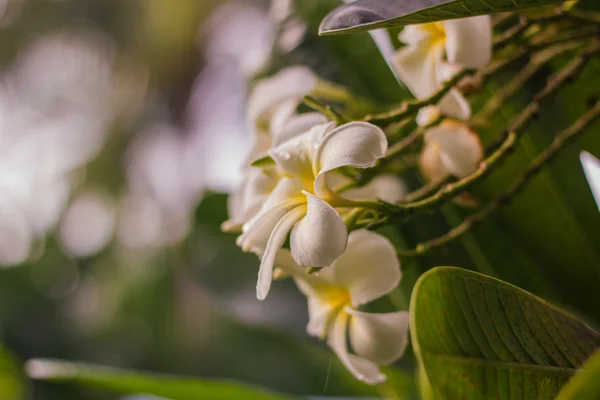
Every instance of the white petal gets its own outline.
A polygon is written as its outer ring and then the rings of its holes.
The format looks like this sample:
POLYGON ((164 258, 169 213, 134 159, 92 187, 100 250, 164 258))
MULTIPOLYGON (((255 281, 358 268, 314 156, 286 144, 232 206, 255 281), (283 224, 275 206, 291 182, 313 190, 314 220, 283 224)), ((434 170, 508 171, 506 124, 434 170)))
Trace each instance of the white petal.
POLYGON ((328 343, 344 365, 357 379, 368 384, 378 384, 384 382, 387 377, 381 373, 377 364, 362 358, 352 355, 348 353, 347 342, 346 336, 347 332, 348 314, 344 312, 340 312, 337 316, 330 330, 328 337, 328 343))
POLYGON ((335 262, 330 268, 333 272, 335 283, 347 289, 350 293, 352 302, 355 306, 367 303, 391 292, 398 284, 401 278, 400 264, 397 258, 395 249, 388 239, 376 233, 362 229, 353 232, 349 235, 347 249, 335 262))
POLYGON ((467 68, 480 68, 486 66, 490 62, 492 54, 492 35, 491 18, 488 14, 483 16, 472 17, 460 19, 442 21, 446 32, 446 49, 447 57, 450 62, 455 63, 467 68))
POLYGON ((273 171, 259 168, 250 168, 244 176, 244 181, 243 185, 228 197, 228 208, 229 220, 222 225, 222 230, 230 232, 240 230, 243 224, 255 216, 259 211, 271 192, 275 189, 278 180, 273 171))
POLYGON ((441 158, 439 143, 432 141, 425 144, 420 156, 419 162, 420 168, 424 176, 430 181, 435 182, 439 182, 446 178, 449 174, 441 158))
POLYGON ((357 355, 380 365, 389 364, 400 358, 403 354, 408 343, 409 314, 405 311, 379 314, 361 312, 346 307, 346 311, 351 315, 349 326, 349 336, 350 342, 354 351, 357 355))
POLYGON ((478 135, 465 124, 454 121, 448 120, 437 126, 430 129, 426 134, 426 141, 435 141, 439 146, 439 151, 441 160, 447 171, 454 176, 461 178, 470 174, 477 169, 483 157, 483 149, 478 135))
POLYGON ((381 175, 372 180, 370 183, 362 187, 354 188, 343 192, 343 198, 359 201, 362 200, 366 201, 380 199, 392 203, 396 203, 402 200, 405 196, 407 192, 406 184, 399 178, 392 175, 381 175))
POLYGON ((261 212, 271 209, 283 203, 292 201, 305 203, 305 198, 302 191, 306 188, 304 184, 296 179, 287 177, 282 177, 274 188, 269 196, 267 197, 262 206, 261 212))
POLYGON ((308 305, 309 321, 306 328, 309 335, 314 337, 325 338, 327 335, 329 327, 333 321, 339 308, 336 308, 334 304, 323 302, 313 297, 308 297, 308 305))
POLYGON ((269 239, 277 223, 289 212, 299 205, 287 202, 271 209, 260 213, 243 225, 243 233, 236 239, 236 243, 244 251, 250 251, 256 253, 262 253, 265 249, 269 239))
POLYGON ((272 77, 262 80, 256 84, 248 100, 248 119, 255 122, 265 117, 272 107, 284 101, 294 98, 299 99, 312 91, 318 82, 318 78, 309 68, 302 66, 293 66, 282 70, 272 77))
POLYGON ((312 167, 313 159, 317 146, 329 130, 333 128, 334 123, 315 125, 309 131, 284 142, 269 151, 269 154, 282 169, 291 176, 300 180, 306 184, 312 185, 314 178, 312 167))
POLYGON ((291 238, 291 248, 292 254, 296 262, 301 266, 325 267, 330 265, 345 251, 348 238, 348 234, 346 226, 337 212, 327 203, 318 197, 306 192, 308 207, 306 217, 299 221, 292 231, 291 238))
MULTIPOLYGON (((295 113, 298 106, 299 102, 297 98, 292 98, 285 101, 276 107, 271 117, 269 124, 269 133, 275 143, 275 138, 276 138, 278 134, 292 117, 295 113)), ((273 142, 273 148, 275 145, 273 142)))
POLYGON ((327 123, 327 118, 318 112, 307 113, 299 114, 290 116, 286 122, 279 127, 277 131, 273 131, 273 145, 274 147, 310 130, 314 126, 327 123))
POLYGON ((419 24, 417 25, 411 25, 405 26, 398 36, 399 40, 407 45, 412 46, 417 46, 427 40, 431 38, 432 32, 427 29, 427 24, 419 24))
POLYGON ((273 271, 275 258, 278 251, 283 245, 289 232, 297 221, 302 218, 306 211, 306 206, 300 206, 287 213, 284 217, 279 220, 274 228, 266 246, 259 270, 257 286, 257 299, 264 300, 269 292, 273 276, 273 271))
POLYGON ((237 244, 245 251, 259 252, 264 250, 275 226, 281 218, 294 208, 307 202, 301 191, 303 187, 300 182, 291 178, 282 178, 276 187, 263 204, 260 212, 243 225, 243 234, 237 240, 237 244))
POLYGON ((402 81, 417 99, 427 98, 440 89, 440 82, 438 69, 441 63, 444 50, 442 44, 430 43, 428 42, 421 46, 408 46, 399 50, 394 57, 393 64, 395 70, 402 81))
POLYGON ((314 188, 317 195, 326 196, 324 174, 328 172, 344 166, 349 166, 359 168, 366 168, 374 166, 377 160, 385 156, 388 145, 385 133, 378 127, 372 124, 364 122, 350 122, 330 131, 323 139, 319 145, 316 156, 313 162, 313 171, 316 176, 314 188))
POLYGON ((427 106, 419 109, 416 119, 417 125, 422 126, 426 126, 433 123, 435 121, 441 116, 441 111, 439 107, 434 105, 430 105, 432 106, 427 106))
POLYGON ((471 116, 471 109, 470 105, 463 95, 456 89, 451 89, 448 93, 438 104, 442 113, 446 116, 452 117, 461 120, 468 120, 471 116))

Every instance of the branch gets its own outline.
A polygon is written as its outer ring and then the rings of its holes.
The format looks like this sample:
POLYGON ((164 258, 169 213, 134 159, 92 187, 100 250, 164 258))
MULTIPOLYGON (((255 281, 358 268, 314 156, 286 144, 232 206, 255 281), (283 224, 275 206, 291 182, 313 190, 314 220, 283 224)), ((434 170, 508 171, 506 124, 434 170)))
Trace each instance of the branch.
POLYGON ((600 52, 600 42, 594 41, 581 54, 561 70, 549 78, 546 86, 534 96, 532 101, 513 121, 507 130, 506 136, 500 147, 491 154, 482 162, 477 170, 470 175, 444 187, 435 194, 422 200, 394 205, 382 203, 382 208, 390 210, 390 217, 404 216, 418 212, 432 209, 443 203, 446 199, 454 197, 464 192, 490 173, 493 167, 501 164, 514 148, 519 138, 526 130, 529 125, 538 114, 541 107, 540 102, 552 94, 566 82, 576 77, 586 63, 587 59, 594 53, 600 52))
POLYGON ((459 225, 440 237, 418 244, 413 250, 398 250, 399 256, 419 256, 429 251, 434 248, 442 246, 458 238, 472 228, 478 223, 482 221, 501 206, 510 203, 527 185, 534 176, 547 164, 553 160, 556 155, 572 141, 582 134, 589 125, 600 117, 600 102, 596 102, 594 106, 583 115, 572 125, 561 133, 554 139, 553 143, 535 158, 517 180, 515 180, 508 190, 493 200, 480 210, 474 214, 468 217, 459 225))
POLYGON ((322 103, 316 99, 310 96, 304 96, 303 101, 306 105, 314 110, 319 112, 326 116, 329 119, 336 122, 339 126, 349 121, 349 120, 333 109, 330 105, 326 105, 322 103))
POLYGON ((427 106, 436 104, 455 86, 466 76, 474 74, 477 71, 470 69, 462 69, 452 77, 452 78, 445 82, 443 87, 429 97, 422 100, 418 100, 406 101, 398 108, 384 113, 365 116, 364 120, 377 125, 384 125, 399 121, 413 116, 422 108, 427 106))

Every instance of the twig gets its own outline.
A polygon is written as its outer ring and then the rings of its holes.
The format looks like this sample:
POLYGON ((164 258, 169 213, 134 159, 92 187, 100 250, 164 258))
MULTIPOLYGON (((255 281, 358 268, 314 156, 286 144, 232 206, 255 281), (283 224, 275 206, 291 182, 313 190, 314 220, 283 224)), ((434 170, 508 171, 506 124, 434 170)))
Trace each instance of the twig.
POLYGON ((400 121, 404 119, 415 115, 421 108, 438 103, 448 92, 466 76, 474 74, 476 70, 468 69, 462 69, 452 77, 452 78, 445 82, 442 88, 427 98, 420 100, 404 101, 400 107, 384 113, 365 116, 364 120, 377 125, 384 125, 400 121))
POLYGON ((349 121, 349 120, 333 109, 330 105, 326 105, 322 103, 316 99, 310 96, 304 96, 303 101, 306 105, 314 110, 319 112, 326 116, 329 119, 341 125, 349 121))
POLYGON ((583 115, 572 125, 557 136, 554 140, 552 144, 541 153, 531 162, 526 170, 513 183, 508 190, 493 200, 480 210, 474 214, 468 217, 459 225, 440 237, 418 244, 413 250, 398 250, 399 256, 419 256, 429 251, 434 248, 442 246, 458 238, 463 234, 470 230, 473 226, 482 221, 501 206, 507 204, 526 187, 530 180, 564 148, 586 130, 584 129, 600 117, 600 102, 596 102, 594 106, 583 115))
POLYGON ((525 66, 517 75, 483 106, 480 112, 473 118, 475 121, 482 120, 487 120, 492 115, 510 98, 522 90, 524 84, 536 74, 543 66, 554 58, 581 45, 580 42, 571 42, 567 43, 563 43, 554 47, 535 53, 530 63, 525 66))
POLYGON ((441 180, 435 181, 431 181, 427 183, 418 189, 411 192, 406 195, 403 199, 403 201, 408 202, 413 202, 422 198, 430 194, 438 191, 444 184, 448 182, 449 177, 441 180))

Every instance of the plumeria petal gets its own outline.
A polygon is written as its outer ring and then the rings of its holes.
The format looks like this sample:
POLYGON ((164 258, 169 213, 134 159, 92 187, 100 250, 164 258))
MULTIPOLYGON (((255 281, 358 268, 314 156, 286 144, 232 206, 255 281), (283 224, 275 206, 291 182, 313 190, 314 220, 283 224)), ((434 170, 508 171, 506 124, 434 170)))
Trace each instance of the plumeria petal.
POLYGON ((376 233, 362 229, 352 232, 349 236, 347 250, 335 262, 330 268, 333 272, 335 283, 349 291, 352 303, 356 306, 367 303, 391 292, 398 284, 401 278, 400 264, 397 258, 395 249, 388 239, 376 233))
POLYGON ((398 36, 399 40, 407 45, 416 47, 426 45, 432 36, 432 32, 427 24, 419 24, 417 25, 408 25, 402 30, 398 36))
POLYGON ((416 119, 417 125, 422 126, 426 126, 431 124, 438 119, 441 115, 441 111, 439 107, 435 105, 431 105, 422 108, 418 111, 416 119))
POLYGON ((327 123, 327 118, 321 114, 316 112, 310 112, 291 116, 277 131, 272 133, 273 137, 273 145, 274 147, 310 130, 314 126, 327 123))
POLYGON ((471 109, 470 105, 464 96, 456 89, 451 89, 446 96, 442 99, 438 105, 443 114, 447 116, 455 118, 459 120, 468 120, 471 116, 471 109))
POLYGON ((277 222, 270 236, 262 258, 258 276, 257 289, 257 299, 264 300, 269 292, 273 276, 273 271, 276 254, 283 245, 286 239, 288 234, 296 222, 302 218, 306 212, 306 206, 300 206, 291 210, 277 222))
POLYGON ((309 131, 284 142, 269 151, 269 154, 275 161, 285 172, 307 184, 312 184, 314 177, 312 169, 312 160, 314 156, 315 150, 320 142, 329 130, 333 128, 334 123, 327 123, 313 126, 309 131))
POLYGON ((301 220, 293 229, 291 235, 291 248, 292 254, 296 262, 301 266, 325 267, 333 263, 345 250, 348 238, 348 234, 346 226, 337 212, 327 203, 318 197, 307 192, 304 192, 307 198, 308 207, 306 217, 301 220))
POLYGON ((446 49, 447 57, 450 62, 455 63, 467 68, 480 68, 485 66, 490 62, 492 54, 492 33, 491 18, 488 14, 481 16, 460 19, 447 20, 442 22, 444 26, 446 34, 446 49))
POLYGON ((354 309, 346 308, 346 310, 351 316, 349 326, 349 336, 350 342, 354 351, 357 355, 380 365, 390 364, 400 358, 403 354, 408 343, 409 314, 405 311, 379 314, 362 312, 354 309))
POLYGON ((421 152, 419 162, 420 168, 424 176, 430 181, 435 182, 439 182, 446 178, 449 174, 441 158, 439 143, 433 141, 426 144, 421 152))
POLYGON ((274 229, 280 220, 293 209, 302 204, 297 202, 289 201, 260 213, 243 225, 243 233, 237 238, 236 243, 244 251, 250 251, 256 253, 261 253, 266 247, 274 229))
POLYGON ((396 203, 402 200, 407 193, 407 188, 403 181, 398 177, 391 175, 381 175, 373 179, 368 185, 347 190, 342 193, 344 198, 358 201, 362 200, 366 201, 380 199, 392 203, 396 203))
POLYGON ((336 316, 337 310, 334 305, 320 301, 316 298, 310 296, 308 299, 308 307, 309 321, 306 328, 307 332, 310 336, 317 337, 323 339, 327 336, 328 329, 331 323, 336 316))
POLYGON ((302 66, 293 66, 282 70, 272 77, 263 80, 257 83, 248 101, 248 119, 252 121, 257 121, 266 117, 265 116, 274 106, 291 98, 295 98, 299 99, 308 94, 314 89, 318 82, 318 78, 309 68, 302 66))
POLYGON ((251 251, 255 252, 263 250, 266 246, 272 231, 279 220, 292 209, 307 202, 301 192, 303 187, 299 181, 291 178, 282 178, 273 191, 265 200, 260 211, 243 225, 243 234, 238 238, 237 243, 244 251, 251 251))
POLYGON ((454 121, 448 120, 437 126, 430 129, 426 134, 426 141, 435 141, 439 146, 440 158, 447 171, 452 175, 461 178, 470 174, 476 170, 483 157, 483 148, 478 135, 465 124, 454 121))
POLYGON ((388 145, 385 133, 378 127, 372 124, 364 122, 350 122, 328 132, 319 145, 317 152, 313 161, 313 171, 316 177, 314 187, 316 195, 326 196, 324 173, 346 166, 361 168, 366 168, 374 166, 377 160, 385 156, 388 145))
POLYGON ((405 47, 399 50, 394 57, 393 64, 395 70, 402 81, 417 99, 427 98, 437 91, 440 87, 438 69, 442 61, 444 49, 441 44, 433 43, 425 43, 422 45, 405 47))
POLYGON ((229 220, 222 224, 223 231, 232 232, 240 230, 243 224, 251 219, 260 211, 261 207, 271 192, 275 189, 278 179, 275 175, 274 171, 257 168, 251 168, 244 174, 244 184, 237 190, 228 196, 228 210, 229 220))
POLYGON ((275 146, 274 142, 278 134, 284 127, 292 117, 295 113, 298 106, 299 102, 297 98, 291 98, 278 105, 275 109, 270 119, 269 124, 269 132, 272 139, 272 144, 271 148, 275 146))
POLYGON ((284 177, 281 178, 265 201, 262 206, 262 211, 269 210, 285 202, 292 201, 304 203, 306 200, 302 192, 306 188, 303 183, 294 178, 284 177))
POLYGON ((362 358, 349 354, 347 343, 347 328, 349 316, 346 312, 340 312, 337 316, 330 329, 328 336, 328 344, 336 354, 347 369, 359 380, 369 384, 378 384, 384 382, 386 377, 380 370, 377 364, 362 358))

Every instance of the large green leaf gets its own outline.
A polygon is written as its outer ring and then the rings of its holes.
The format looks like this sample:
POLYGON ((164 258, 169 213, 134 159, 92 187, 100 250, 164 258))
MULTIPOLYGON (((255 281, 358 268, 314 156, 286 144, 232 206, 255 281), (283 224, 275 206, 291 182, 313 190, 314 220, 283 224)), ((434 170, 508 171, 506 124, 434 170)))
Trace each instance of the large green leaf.
POLYGON ((600 398, 600 381, 598 378, 600 375, 600 353, 598 350, 583 366, 563 388, 560 392, 556 399, 559 400, 579 400, 596 399, 600 398))
POLYGON ((323 19, 319 29, 321 35, 358 32, 380 28, 387 28, 451 19, 501 12, 506 12, 559 3, 561 0, 358 0, 358 1, 339 7, 323 19))
POLYGON ((54 360, 37 359, 27 362, 27 370, 31 377, 54 382, 72 383, 106 391, 125 394, 141 393, 162 396, 174 400, 219 399, 240 399, 249 398, 261 400, 277 400, 290 399, 290 397, 272 393, 264 389, 234 382, 178 377, 166 375, 104 367, 54 360))
POLYGON ((577 400, 596 399, 600 398, 600 380, 598 380, 598 376, 600 376, 600 351, 596 351, 593 355, 563 388, 555 399, 558 400, 577 400))
POLYGON ((451 267, 439 267, 425 273, 416 284, 411 299, 411 334, 414 348, 425 376, 420 379, 427 381, 436 395, 444 399, 451 398, 485 399, 489 398, 508 399, 553 399, 562 386, 600 344, 600 335, 580 320, 521 289, 497 279, 459 268, 451 267))

